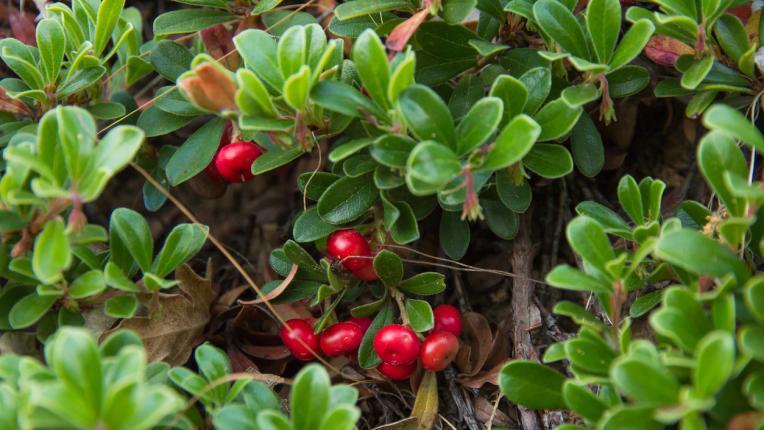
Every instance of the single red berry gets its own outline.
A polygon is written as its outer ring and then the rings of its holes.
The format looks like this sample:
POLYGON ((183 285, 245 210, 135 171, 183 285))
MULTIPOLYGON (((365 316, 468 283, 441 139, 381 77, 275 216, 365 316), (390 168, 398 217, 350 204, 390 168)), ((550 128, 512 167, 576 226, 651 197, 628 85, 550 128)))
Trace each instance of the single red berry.
POLYGON ((447 331, 443 331, 431 334, 423 341, 420 351, 420 358, 424 369, 433 372, 441 371, 446 368, 457 355, 459 348, 459 342, 456 336, 447 331))
POLYGON ((450 305, 440 305, 433 310, 434 320, 434 326, 432 333, 444 331, 454 334, 454 336, 459 337, 461 333, 462 323, 460 313, 456 308, 450 305))
POLYGON ((319 353, 319 338, 315 333, 312 326, 308 321, 301 319, 293 319, 286 322, 280 331, 280 336, 284 344, 296 358, 302 361, 308 361, 314 358, 314 354, 319 353))
POLYGON ((376 335, 373 342, 374 350, 383 362, 387 362, 395 365, 408 364, 415 362, 419 354, 420 342, 414 331, 407 327, 395 324, 383 327, 376 335))
POLYGON ((320 338, 320 343, 321 351, 326 355, 330 357, 334 357, 357 350, 363 337, 363 332, 359 326, 350 322, 340 322, 330 326, 321 333, 320 338))
POLYGON ((371 258, 348 258, 351 257, 371 257, 371 252, 369 244, 365 237, 353 229, 347 229, 334 232, 328 237, 327 244, 327 252, 333 257, 340 260, 345 267, 352 272, 360 271, 372 265, 373 272, 373 263, 371 258))
POLYGON ((377 370, 384 375, 391 379, 396 380, 404 380, 408 378, 413 374, 417 367, 416 361, 408 364, 399 365, 395 365, 387 362, 384 362, 377 366, 377 370))
POLYGON ((369 259, 370 263, 362 269, 358 270, 352 272, 354 276, 364 281, 370 282, 375 281, 379 278, 378 277, 374 269, 373 264, 369 259))
POLYGON ((229 121, 225 124, 223 132, 221 135, 218 148, 217 148, 215 153, 209 163, 205 169, 205 171, 209 177, 215 180, 219 181, 223 181, 223 179, 217 170, 215 166, 217 155, 221 148, 230 144, 231 142, 232 128, 232 123, 229 121))
POLYGON ((225 146, 219 151, 215 159, 215 167, 222 178, 229 182, 238 183, 242 183, 253 178, 251 170, 253 162, 264 153, 262 150, 255 142, 238 141, 225 146))
POLYGON ((371 326, 372 322, 371 318, 363 317, 362 318, 356 317, 352 317, 347 321, 358 326, 362 331, 365 334, 370 326, 371 326))

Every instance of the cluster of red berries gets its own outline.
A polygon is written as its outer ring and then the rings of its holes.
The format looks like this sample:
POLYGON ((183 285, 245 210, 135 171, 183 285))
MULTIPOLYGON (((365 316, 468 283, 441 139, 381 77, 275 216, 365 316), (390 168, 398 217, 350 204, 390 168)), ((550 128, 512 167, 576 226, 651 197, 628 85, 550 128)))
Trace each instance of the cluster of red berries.
POLYGON ((385 326, 376 334, 373 344, 375 351, 383 362, 376 369, 389 378, 396 380, 403 380, 409 378, 417 368, 417 358, 421 361, 422 366, 426 371, 437 372, 446 368, 457 355, 459 348, 459 342, 458 338, 461 333, 461 317, 457 309, 449 305, 440 305, 433 310, 434 318, 434 328, 426 338, 421 343, 415 332, 406 326, 396 324, 385 326))
POLYGON ((256 159, 262 155, 263 151, 258 145, 251 141, 239 141, 231 142, 232 127, 229 121, 224 129, 217 152, 210 164, 206 167, 205 172, 214 179, 223 180, 232 183, 243 183, 253 178, 252 170, 252 165, 256 159))
POLYGON ((327 252, 333 257, 341 261, 344 267, 354 274, 358 278, 364 281, 376 281, 378 278, 373 266, 373 261, 369 241, 354 229, 346 229, 334 232, 328 237, 327 244, 327 252))
POLYGON ((282 341, 296 359, 307 361, 315 358, 315 354, 321 353, 326 356, 333 357, 345 354, 354 355, 361 343, 363 337, 371 324, 371 318, 351 318, 350 320, 334 324, 328 327, 319 335, 314 332, 311 322, 305 319, 294 319, 287 321, 280 331, 282 341))
MULTIPOLYGON (((422 343, 415 332, 406 326, 395 324, 383 327, 374 337, 373 348, 383 362, 376 369, 384 375, 394 380, 403 380, 409 378, 417 368, 417 358, 421 361, 423 368, 428 371, 435 372, 445 369, 456 356, 459 348, 458 336, 461 332, 461 317, 457 309, 449 305, 442 305, 434 309, 434 328, 422 343)), ((320 335, 316 334, 310 321, 303 319, 294 319, 287 321, 280 331, 281 339, 295 358, 305 361, 315 358, 315 354, 321 353, 332 358, 344 354, 355 355, 372 321, 368 318, 351 318, 350 320, 334 324, 325 329, 320 335)))

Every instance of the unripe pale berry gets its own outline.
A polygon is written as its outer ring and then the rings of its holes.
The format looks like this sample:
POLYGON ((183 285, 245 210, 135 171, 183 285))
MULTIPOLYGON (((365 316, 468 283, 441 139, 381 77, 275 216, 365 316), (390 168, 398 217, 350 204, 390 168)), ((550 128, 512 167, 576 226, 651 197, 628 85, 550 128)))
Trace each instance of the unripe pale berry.
POLYGON ((374 350, 383 362, 387 362, 395 365, 408 364, 415 362, 419 354, 420 342, 414 331, 407 327, 395 324, 383 327, 376 335, 373 342, 374 350))
POLYGON ((254 177, 251 171, 253 162, 263 154, 262 150, 255 142, 238 141, 225 146, 217 154, 215 160, 215 167, 218 173, 224 180, 234 183, 242 183, 248 181, 254 177))
POLYGON ((314 354, 319 354, 319 338, 314 331, 312 326, 308 321, 301 319, 293 319, 286 322, 280 331, 280 336, 285 346, 289 349, 293 356, 302 361, 308 361, 314 358, 314 354))
POLYGON ((449 332, 458 337, 460 336, 462 328, 462 322, 459 310, 450 305, 441 305, 433 309, 434 322, 434 326, 432 333, 443 331, 449 332))
POLYGON ((430 334, 422 343, 420 351, 420 358, 424 369, 428 371, 435 372, 443 370, 451 363, 458 353, 459 347, 459 341, 452 333, 445 331, 430 334))
POLYGON ((409 378, 413 374, 417 367, 416 361, 408 364, 399 365, 395 365, 387 362, 384 362, 377 366, 377 370, 384 375, 389 378, 395 380, 404 380, 409 378))
POLYGON ((329 357, 333 357, 352 352, 358 349, 363 337, 363 330, 357 325, 350 322, 340 322, 330 326, 323 331, 320 336, 320 343, 321 351, 329 357))

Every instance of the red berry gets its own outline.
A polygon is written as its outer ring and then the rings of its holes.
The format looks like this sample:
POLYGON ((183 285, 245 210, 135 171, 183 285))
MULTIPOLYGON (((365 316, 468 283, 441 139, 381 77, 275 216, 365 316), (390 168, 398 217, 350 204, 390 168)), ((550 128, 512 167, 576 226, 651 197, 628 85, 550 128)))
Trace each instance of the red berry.
POLYGON ((423 341, 420 351, 420 357, 424 369, 433 372, 441 371, 447 367, 456 356, 459 349, 459 342, 456 336, 447 331, 443 331, 431 334, 423 341))
POLYGON ((356 325, 361 328, 362 332, 365 334, 372 323, 371 319, 366 317, 360 318, 356 317, 352 317, 347 321, 349 322, 356 325))
POLYGON ((373 342, 374 350, 383 362, 387 362, 395 365, 408 364, 415 362, 419 354, 420 342, 416 334, 410 329, 402 325, 389 325, 382 328, 376 335, 373 342))
POLYGON ((434 326, 432 333, 444 331, 454 334, 454 336, 459 337, 461 333, 461 329, 462 323, 460 313, 456 308, 450 305, 440 305, 433 310, 434 320, 434 326))
POLYGON ((373 266, 373 263, 369 263, 368 265, 361 269, 352 272, 356 277, 362 280, 367 282, 376 281, 378 278, 373 266))
POLYGON ((332 325, 323 331, 320 336, 320 343, 321 351, 326 355, 330 357, 334 357, 357 350, 363 337, 363 330, 357 325, 350 322, 341 322, 332 325))
POLYGON ((395 365, 390 363, 384 362, 377 366, 377 370, 384 375, 391 379, 396 380, 404 380, 408 378, 413 374, 417 367, 417 363, 413 362, 409 364, 395 365))
POLYGON ((238 141, 225 146, 219 151, 215 159, 215 167, 222 178, 229 182, 238 183, 242 183, 253 178, 251 170, 253 162, 264 153, 262 149, 253 142, 238 141))
POLYGON ((319 338, 315 333, 311 325, 308 321, 301 319, 293 319, 286 322, 280 331, 280 336, 284 344, 296 358, 302 361, 308 361, 314 358, 314 354, 317 354, 319 350, 319 338))
MULTIPOLYGON (((370 266, 373 273, 373 263, 371 258, 347 258, 350 257, 371 257, 371 251, 368 241, 361 234, 354 230, 350 229, 335 231, 328 237, 327 244, 327 252, 333 257, 340 260, 345 267, 352 272, 367 270, 370 266)), ((369 275, 365 271, 362 275, 369 275)))

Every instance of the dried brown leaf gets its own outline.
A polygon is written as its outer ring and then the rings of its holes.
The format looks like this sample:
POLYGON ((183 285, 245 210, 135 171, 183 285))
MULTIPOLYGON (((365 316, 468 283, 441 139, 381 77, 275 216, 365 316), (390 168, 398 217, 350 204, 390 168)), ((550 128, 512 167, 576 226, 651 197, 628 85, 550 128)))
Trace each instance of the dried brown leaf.
POLYGON ((157 293, 150 302, 148 297, 143 297, 144 303, 150 309, 149 317, 139 317, 123 320, 113 329, 104 333, 103 338, 115 330, 124 329, 134 330, 142 339, 150 361, 164 361, 176 366, 184 364, 190 357, 193 347, 202 340, 204 331, 211 318, 210 307, 214 298, 211 279, 199 277, 188 265, 183 265, 175 271, 175 277, 179 282, 180 293, 171 294, 157 293))

